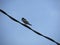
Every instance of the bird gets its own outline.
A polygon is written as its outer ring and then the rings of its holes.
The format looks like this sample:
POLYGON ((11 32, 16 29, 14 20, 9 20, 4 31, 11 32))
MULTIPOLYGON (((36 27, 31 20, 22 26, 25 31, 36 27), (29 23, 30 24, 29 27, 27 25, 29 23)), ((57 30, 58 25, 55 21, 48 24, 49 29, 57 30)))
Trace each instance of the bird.
POLYGON ((27 20, 27 18, 26 20, 23 16, 21 20, 24 24, 32 26, 27 20))

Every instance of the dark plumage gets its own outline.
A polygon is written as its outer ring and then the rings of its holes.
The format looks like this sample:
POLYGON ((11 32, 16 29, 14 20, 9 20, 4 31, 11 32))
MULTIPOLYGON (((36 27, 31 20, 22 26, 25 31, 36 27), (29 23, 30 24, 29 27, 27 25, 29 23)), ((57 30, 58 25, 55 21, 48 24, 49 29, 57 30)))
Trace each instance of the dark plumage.
POLYGON ((21 19, 23 23, 31 26, 31 24, 24 18, 21 19))

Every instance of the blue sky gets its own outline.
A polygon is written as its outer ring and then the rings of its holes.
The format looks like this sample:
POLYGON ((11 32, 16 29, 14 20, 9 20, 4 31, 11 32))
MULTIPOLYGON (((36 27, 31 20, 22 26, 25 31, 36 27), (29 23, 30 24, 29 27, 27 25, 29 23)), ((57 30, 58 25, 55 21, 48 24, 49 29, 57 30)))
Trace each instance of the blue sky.
MULTIPOLYGON (((58 42, 60 42, 60 41, 59 37, 60 39, 59 33, 60 35, 60 0, 0 0, 0 9, 2 9, 8 13, 8 14, 21 22, 22 22, 21 19, 23 17, 24 17, 33 25, 31 27, 37 31, 43 34, 44 35, 48 36, 49 37, 50 37, 58 42)), ((48 45, 46 44, 51 45, 56 45, 56 44, 38 35, 28 29, 17 23, 13 21, 6 16, 4 14, 0 13, 0 19, 1 17, 0 22, 0 34, 1 38, 0 36, 1 41, 0 39, 2 45, 48 45)))

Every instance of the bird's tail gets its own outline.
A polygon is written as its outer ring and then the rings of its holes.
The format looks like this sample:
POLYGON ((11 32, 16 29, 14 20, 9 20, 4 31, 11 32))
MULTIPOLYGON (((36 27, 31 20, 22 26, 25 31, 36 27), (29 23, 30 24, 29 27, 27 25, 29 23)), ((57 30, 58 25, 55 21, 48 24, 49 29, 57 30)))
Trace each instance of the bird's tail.
POLYGON ((33 26, 31 24, 28 25, 33 26))

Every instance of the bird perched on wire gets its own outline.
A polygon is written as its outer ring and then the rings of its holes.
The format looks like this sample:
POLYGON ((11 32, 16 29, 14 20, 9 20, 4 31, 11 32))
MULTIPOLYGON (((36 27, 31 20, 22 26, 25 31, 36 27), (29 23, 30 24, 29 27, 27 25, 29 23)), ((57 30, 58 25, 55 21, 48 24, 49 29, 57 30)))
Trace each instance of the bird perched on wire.
POLYGON ((23 16, 22 19, 21 19, 24 24, 32 26, 23 16))

